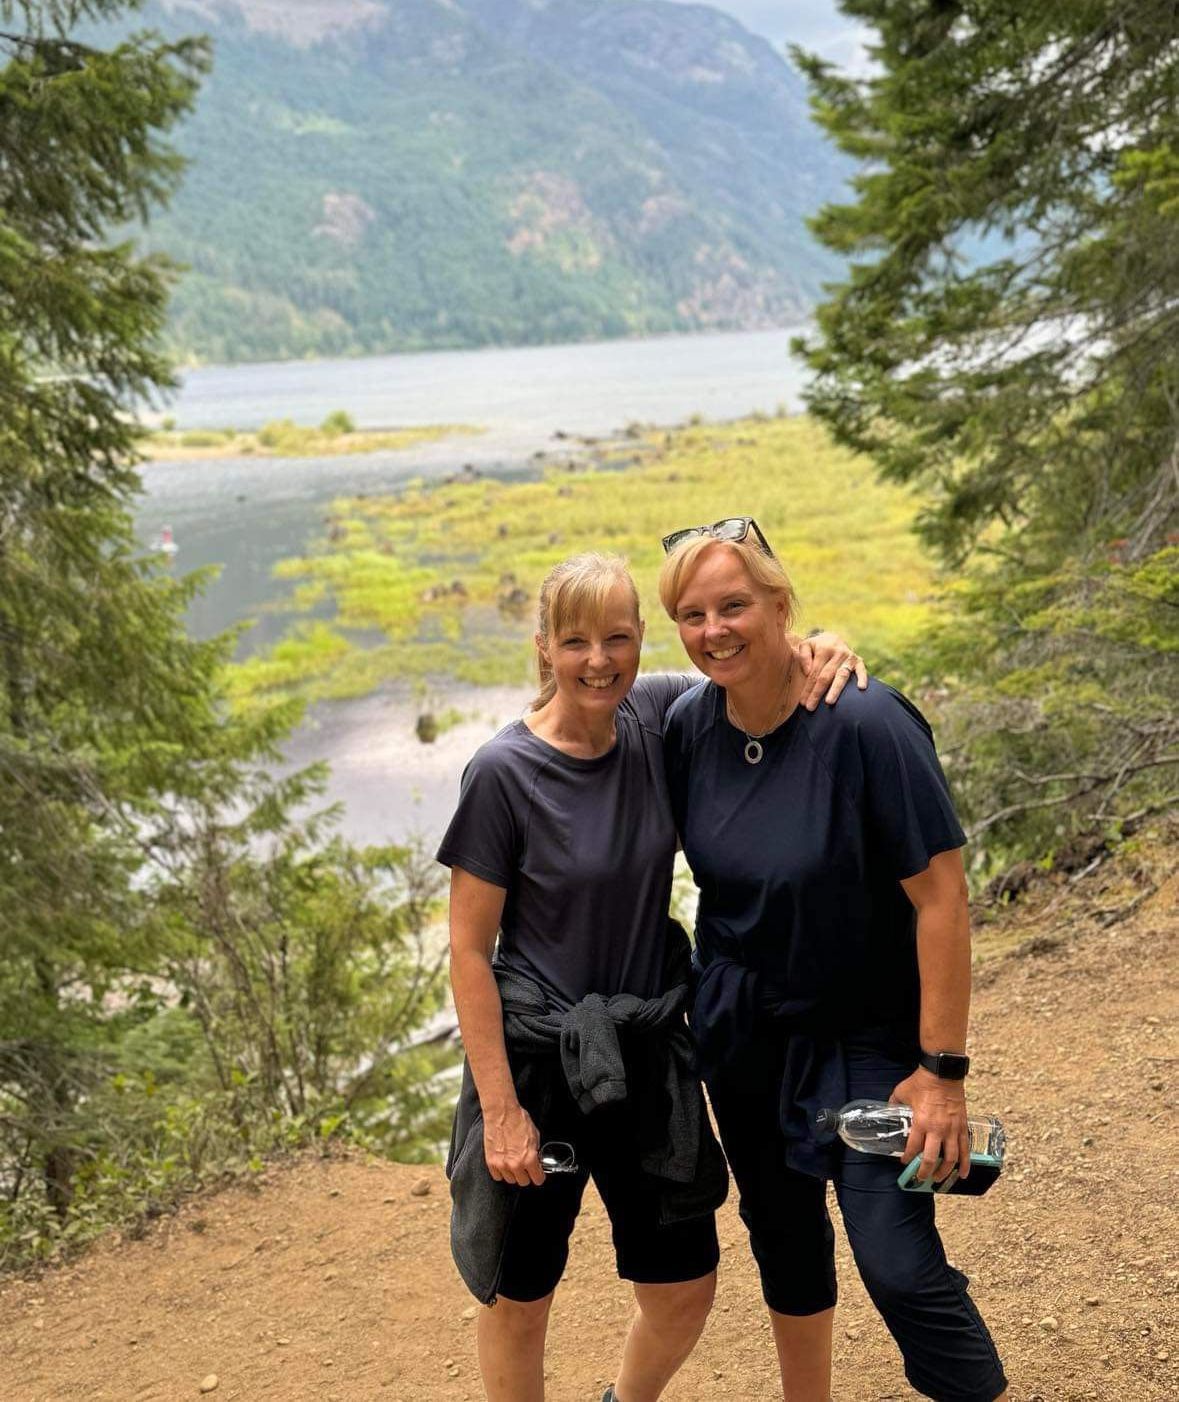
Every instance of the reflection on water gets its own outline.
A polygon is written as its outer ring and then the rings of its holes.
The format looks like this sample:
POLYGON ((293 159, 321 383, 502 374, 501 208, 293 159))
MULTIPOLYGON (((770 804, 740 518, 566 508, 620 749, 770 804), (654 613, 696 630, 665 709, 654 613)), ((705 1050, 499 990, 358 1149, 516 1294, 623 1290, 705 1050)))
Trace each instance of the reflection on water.
POLYGON ((324 759, 332 769, 328 800, 345 804, 341 831, 355 842, 396 842, 414 830, 437 842, 456 804, 461 771, 474 750, 501 727, 522 715, 533 692, 523 688, 479 688, 454 684, 437 690, 430 702, 439 715, 452 707, 466 718, 445 731, 430 745, 417 740, 414 727, 423 707, 407 686, 393 685, 362 699, 316 705, 286 749, 288 764, 293 769, 324 759))

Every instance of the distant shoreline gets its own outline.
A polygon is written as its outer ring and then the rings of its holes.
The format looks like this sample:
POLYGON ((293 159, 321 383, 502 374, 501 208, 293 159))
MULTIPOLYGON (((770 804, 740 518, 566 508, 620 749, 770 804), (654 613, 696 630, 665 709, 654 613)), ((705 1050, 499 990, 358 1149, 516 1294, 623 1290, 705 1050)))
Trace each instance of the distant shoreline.
POLYGON ((812 309, 800 308, 797 318, 720 326, 668 328, 656 331, 630 330, 615 335, 592 333, 582 336, 559 336, 554 339, 414 344, 344 351, 320 352, 277 358, 270 356, 229 360, 202 357, 184 353, 175 361, 175 369, 180 375, 296 365, 312 367, 335 363, 440 356, 496 354, 502 352, 539 352, 599 346, 605 347, 647 342, 720 339, 737 336, 781 333, 795 336, 813 327, 812 309))
POLYGON ((485 433, 484 427, 468 425, 424 425, 357 429, 353 428, 301 427, 286 419, 255 430, 220 429, 150 430, 141 442, 144 468, 156 463, 237 459, 245 457, 276 458, 341 456, 403 450, 452 436, 467 436, 485 433))

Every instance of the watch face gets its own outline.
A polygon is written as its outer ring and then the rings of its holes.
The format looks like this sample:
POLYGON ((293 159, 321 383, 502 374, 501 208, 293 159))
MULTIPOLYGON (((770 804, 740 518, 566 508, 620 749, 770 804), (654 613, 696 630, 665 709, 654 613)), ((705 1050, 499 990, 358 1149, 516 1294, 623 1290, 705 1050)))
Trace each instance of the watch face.
POLYGON ((970 1063, 969 1056, 944 1052, 935 1054, 923 1053, 922 1060, 927 1069, 940 1078, 960 1080, 967 1075, 970 1063))

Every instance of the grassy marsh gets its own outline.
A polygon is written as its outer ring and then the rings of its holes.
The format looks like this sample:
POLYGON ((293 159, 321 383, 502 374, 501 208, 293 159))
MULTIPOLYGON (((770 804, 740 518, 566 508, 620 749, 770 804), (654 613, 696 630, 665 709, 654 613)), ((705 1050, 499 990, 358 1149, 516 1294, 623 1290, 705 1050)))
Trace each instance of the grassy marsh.
POLYGON ((141 447, 147 461, 206 460, 246 457, 321 457, 402 450, 454 435, 480 433, 481 429, 464 425, 429 425, 376 429, 355 429, 347 415, 338 410, 317 427, 298 426, 290 419, 271 421, 258 430, 219 429, 153 430, 144 437, 141 447))
POLYGON ((914 639, 936 607, 934 570, 910 530, 919 502, 906 488, 878 483, 868 462, 835 446, 816 422, 800 417, 693 425, 669 431, 629 429, 625 440, 567 461, 547 461, 536 481, 506 482, 481 477, 412 486, 396 497, 339 500, 334 506, 327 537, 313 553, 281 563, 277 573, 295 583, 291 612, 332 605, 331 621, 297 620, 282 643, 232 669, 231 694, 239 705, 296 691, 310 699, 363 695, 389 678, 451 677, 483 685, 522 683, 530 676, 533 603, 541 578, 555 562, 592 547, 628 557, 647 608, 646 668, 681 668, 684 658, 673 628, 658 606, 655 583, 662 556, 659 538, 672 528, 736 514, 754 514, 793 576, 804 609, 800 625, 840 629, 878 668, 914 639), (375 630, 385 639, 374 648, 349 641, 349 630, 375 630))

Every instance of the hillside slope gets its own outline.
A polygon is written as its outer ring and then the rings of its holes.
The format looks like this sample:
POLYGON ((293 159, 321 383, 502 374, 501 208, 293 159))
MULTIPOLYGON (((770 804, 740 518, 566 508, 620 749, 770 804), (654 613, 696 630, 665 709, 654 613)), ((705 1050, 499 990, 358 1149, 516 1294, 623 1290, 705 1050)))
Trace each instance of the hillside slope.
MULTIPOLYGON (((1010 1171, 992 1195, 943 1203, 940 1216, 952 1259, 966 1269, 1008 1364, 1015 1402, 1132 1398, 1154 1402, 1176 1397, 1176 1124, 1169 1096, 1179 1055, 1176 880, 1155 865, 1050 885, 978 934, 982 955, 973 1039, 975 1104, 1002 1113, 1013 1138, 1010 1171)), ((217 1374, 216 1398, 412 1402, 472 1402, 482 1395, 474 1369, 474 1308, 457 1279, 447 1252, 447 1198, 442 1173, 347 1156, 270 1168, 257 1183, 195 1200, 140 1240, 109 1243, 67 1268, 0 1288, 5 1347, 0 1352, 0 1395, 8 1402, 52 1402, 74 1398, 172 1402, 197 1397, 201 1379, 217 1374)), ((627 1292, 613 1278, 608 1226, 592 1192, 555 1309, 549 1359, 550 1402, 597 1402, 628 1323, 627 1292)), ((666 1395, 670 1402, 775 1397, 772 1351, 741 1225, 731 1200, 722 1213, 722 1277, 717 1307, 700 1347, 666 1395)), ((842 1402, 910 1398, 893 1346, 863 1293, 841 1240, 835 1395, 842 1402)))
POLYGON ((269 0, 152 0, 136 20, 171 33, 208 32, 215 43, 215 69, 177 140, 192 162, 173 207, 150 224, 148 242, 190 265, 174 299, 172 329, 182 351, 215 361, 550 341, 683 330, 782 325, 803 314, 833 266, 804 230, 803 217, 839 191, 847 166, 809 123, 802 80, 770 46, 718 11, 651 0, 308 0, 286 7, 269 0))

